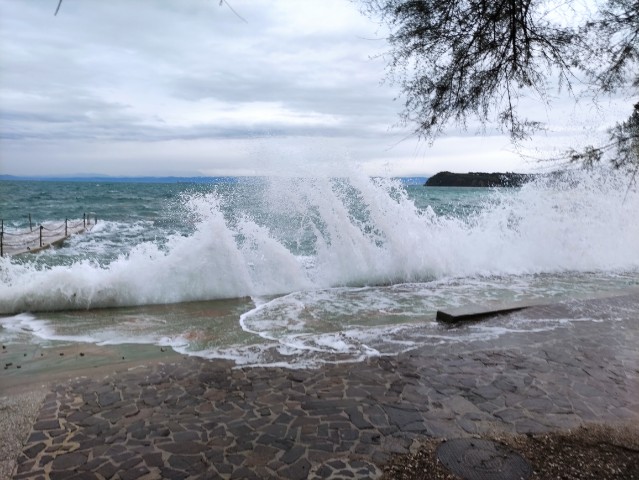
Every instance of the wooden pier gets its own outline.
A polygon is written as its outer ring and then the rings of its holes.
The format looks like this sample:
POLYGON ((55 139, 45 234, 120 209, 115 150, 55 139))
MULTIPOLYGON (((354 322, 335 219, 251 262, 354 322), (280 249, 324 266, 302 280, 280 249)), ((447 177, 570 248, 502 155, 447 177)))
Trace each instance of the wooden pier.
MULTIPOLYGON (((6 230, 2 220, 0 231, 0 257, 20 255, 27 253, 35 253, 49 248, 55 246, 59 246, 72 235, 84 233, 90 231, 97 223, 97 217, 94 217, 93 223, 85 213, 82 219, 78 220, 67 220, 58 223, 52 222, 46 222, 36 225, 31 225, 29 228, 17 230, 6 230)), ((29 214, 30 225, 31 219, 29 214)))

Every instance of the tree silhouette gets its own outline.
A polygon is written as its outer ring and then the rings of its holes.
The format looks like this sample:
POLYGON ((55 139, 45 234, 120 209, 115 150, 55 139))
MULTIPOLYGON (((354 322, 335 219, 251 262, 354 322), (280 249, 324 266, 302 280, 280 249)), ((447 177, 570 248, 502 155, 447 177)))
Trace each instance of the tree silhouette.
MULTIPOLYGON (((466 127, 469 120, 478 120, 481 125, 496 124, 516 142, 531 134, 542 125, 521 115, 521 100, 532 93, 547 102, 551 90, 562 88, 572 92, 573 86, 588 84, 593 94, 614 92, 623 89, 639 88, 639 0, 609 0, 597 11, 587 18, 577 12, 577 1, 525 0, 360 0, 367 15, 380 16, 390 28, 389 73, 391 80, 399 84, 405 101, 402 119, 405 124, 415 124, 415 133, 432 142, 450 123, 466 127)), ((620 154, 616 166, 639 161, 637 149, 627 149, 628 142, 637 144, 638 125, 636 111, 629 119, 611 130, 611 144, 620 154)), ((595 161, 600 152, 590 146, 581 158, 595 161)))

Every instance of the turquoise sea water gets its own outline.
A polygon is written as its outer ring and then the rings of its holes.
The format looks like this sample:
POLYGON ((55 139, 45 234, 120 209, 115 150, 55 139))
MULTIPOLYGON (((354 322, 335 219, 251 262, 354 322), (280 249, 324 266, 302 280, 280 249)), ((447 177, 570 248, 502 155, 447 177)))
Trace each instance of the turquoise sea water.
POLYGON ((633 189, 626 195, 626 178, 609 173, 596 177, 576 174, 562 179, 542 180, 518 190, 435 188, 361 176, 333 178, 243 178, 208 184, 178 183, 44 182, 0 181, 0 213, 6 233, 28 228, 28 213, 34 224, 80 219, 86 213, 99 221, 90 233, 72 237, 60 248, 0 260, 0 342, 37 342, 44 346, 77 341, 168 345, 184 353, 213 357, 230 357, 245 363, 311 364, 328 360, 349 360, 401 350, 428 342, 452 341, 472 335, 497 335, 523 326, 472 327, 449 331, 433 322, 436 309, 472 303, 557 299, 591 295, 639 285, 639 227, 636 218, 639 196, 633 189))

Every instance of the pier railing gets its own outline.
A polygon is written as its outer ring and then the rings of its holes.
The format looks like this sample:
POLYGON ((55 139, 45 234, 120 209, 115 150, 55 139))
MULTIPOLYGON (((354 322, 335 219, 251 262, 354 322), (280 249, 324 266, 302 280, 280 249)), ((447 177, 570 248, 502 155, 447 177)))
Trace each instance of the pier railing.
POLYGON ((30 252, 36 252, 60 244, 73 234, 81 233, 91 229, 97 222, 97 216, 93 216, 93 223, 91 223, 91 217, 84 212, 82 220, 70 221, 66 218, 64 222, 59 223, 49 222, 44 222, 34 227, 30 214, 28 215, 29 221, 29 229, 15 230, 9 231, 5 230, 4 219, 0 220, 0 257, 7 255, 15 255, 30 252))

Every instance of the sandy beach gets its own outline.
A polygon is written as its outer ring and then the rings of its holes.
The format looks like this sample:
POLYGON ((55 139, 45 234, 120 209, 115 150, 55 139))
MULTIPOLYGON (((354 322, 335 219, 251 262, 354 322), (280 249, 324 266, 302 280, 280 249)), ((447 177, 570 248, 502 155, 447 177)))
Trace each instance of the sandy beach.
POLYGON ((510 314, 522 319, 590 318, 559 329, 534 331, 524 336, 506 335, 496 339, 457 345, 454 352, 446 344, 351 364, 329 364, 314 370, 236 367, 232 362, 183 357, 163 348, 138 346, 98 347, 78 343, 59 350, 40 350, 24 345, 7 345, 2 350, 0 414, 0 478, 124 478, 382 478, 458 478, 438 460, 437 449, 443 440, 466 439, 497 440, 522 456, 535 478, 639 478, 639 434, 639 295, 636 291, 620 296, 534 307, 510 314))

